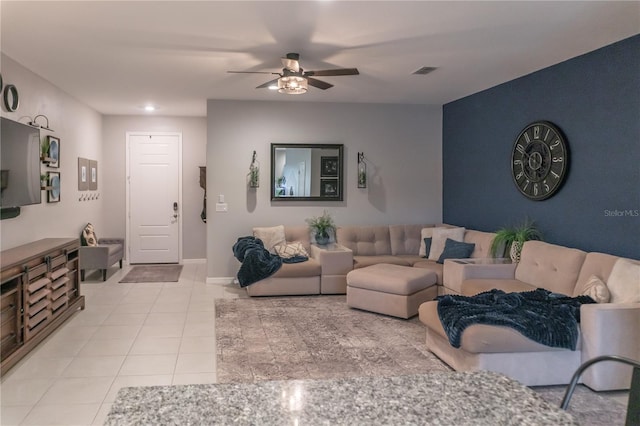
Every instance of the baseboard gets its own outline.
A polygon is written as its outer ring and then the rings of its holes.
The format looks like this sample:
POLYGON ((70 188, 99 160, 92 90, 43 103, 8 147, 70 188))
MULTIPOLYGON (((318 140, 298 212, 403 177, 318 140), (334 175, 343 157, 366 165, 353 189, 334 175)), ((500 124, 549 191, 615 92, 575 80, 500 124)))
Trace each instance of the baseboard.
POLYGON ((236 278, 232 277, 207 277, 206 282, 208 284, 217 284, 221 285, 228 284, 233 284, 236 278))
POLYGON ((183 259, 182 262, 184 264, 204 264, 206 263, 206 259, 202 258, 195 258, 191 259, 183 259))

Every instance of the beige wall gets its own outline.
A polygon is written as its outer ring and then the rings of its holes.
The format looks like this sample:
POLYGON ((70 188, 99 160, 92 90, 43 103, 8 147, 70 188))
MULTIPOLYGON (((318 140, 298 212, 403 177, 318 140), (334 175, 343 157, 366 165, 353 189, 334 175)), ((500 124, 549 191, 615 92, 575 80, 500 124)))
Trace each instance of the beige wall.
POLYGON ((180 117, 140 116, 104 116, 102 137, 104 148, 104 157, 103 178, 110 182, 104 193, 105 210, 109 219, 105 225, 106 231, 110 235, 125 237, 126 231, 126 188, 125 184, 126 166, 126 133, 134 131, 165 132, 182 132, 183 181, 182 202, 183 259, 204 259, 206 255, 206 224, 201 221, 200 214, 202 209, 204 192, 199 185, 199 166, 204 166, 206 162, 206 117, 180 117))
POLYGON ((208 214, 207 239, 208 278, 234 277, 240 265, 233 257, 231 249, 238 237, 250 234, 253 226, 304 224, 305 218, 322 214, 323 209, 330 210, 338 225, 436 223, 442 220, 442 167, 441 106, 375 104, 319 103, 288 101, 270 102, 228 101, 208 100, 207 158, 208 214), (345 145, 345 198, 343 202, 270 202, 270 147, 271 143, 341 143, 345 145), (246 187, 252 151, 256 150, 261 165, 260 188, 254 191, 246 187), (357 151, 364 151, 370 182, 368 189, 357 189, 357 151), (220 193, 228 204, 228 213, 215 213, 215 204, 220 193))
MULTIPOLYGON (((101 117, 99 113, 78 101, 5 55, 1 55, 0 68, 4 84, 13 84, 18 88, 20 104, 17 111, 9 113, 2 107, 2 116, 25 123, 31 121, 24 116, 33 117, 38 114, 44 114, 48 117, 50 126, 55 132, 40 132, 43 139, 48 133, 60 139, 60 167, 56 169, 41 165, 41 172, 52 171, 60 172, 61 182, 61 194, 59 203, 47 203, 46 191, 42 191, 42 204, 22 207, 20 216, 0 221, 1 249, 6 249, 47 237, 78 237, 83 226, 88 222, 92 222, 96 227, 99 236, 104 235, 105 223, 103 212, 105 187, 101 140, 101 117), (89 193, 100 194, 99 200, 79 201, 81 192, 77 190, 77 157, 93 159, 98 161, 98 191, 89 193)), ((43 123, 41 117, 38 122, 43 123)))

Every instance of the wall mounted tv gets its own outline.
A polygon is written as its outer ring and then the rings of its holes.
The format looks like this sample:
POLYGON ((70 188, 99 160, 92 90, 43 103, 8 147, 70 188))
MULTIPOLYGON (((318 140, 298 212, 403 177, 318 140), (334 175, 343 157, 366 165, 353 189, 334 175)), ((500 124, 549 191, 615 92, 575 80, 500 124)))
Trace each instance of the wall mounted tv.
POLYGON ((0 117, 0 208, 3 209, 41 203, 40 175, 40 129, 2 117, 0 117))

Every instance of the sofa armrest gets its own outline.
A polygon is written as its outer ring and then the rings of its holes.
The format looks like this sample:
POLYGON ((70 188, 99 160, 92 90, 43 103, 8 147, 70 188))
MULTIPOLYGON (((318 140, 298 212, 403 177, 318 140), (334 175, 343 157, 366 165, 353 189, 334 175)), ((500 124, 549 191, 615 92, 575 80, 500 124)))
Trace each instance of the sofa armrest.
POLYGON ((462 295, 462 282, 469 279, 514 279, 517 264, 513 263, 490 263, 496 261, 489 259, 445 259, 443 269, 443 286, 453 290, 462 295))
POLYGON ((345 275, 353 269, 353 254, 352 250, 338 244, 334 244, 327 246, 320 246, 313 244, 311 246, 311 257, 315 259, 320 263, 322 270, 322 275, 345 275))
MULTIPOLYGON (((640 361, 640 303, 622 303, 618 304, 604 303, 582 305, 580 310, 581 320, 580 324, 582 339, 581 357, 583 362, 601 355, 617 355, 640 361)), ((632 366, 606 361, 593 366, 585 371, 583 375, 583 383, 596 391, 623 389, 629 389, 632 372, 632 366)))

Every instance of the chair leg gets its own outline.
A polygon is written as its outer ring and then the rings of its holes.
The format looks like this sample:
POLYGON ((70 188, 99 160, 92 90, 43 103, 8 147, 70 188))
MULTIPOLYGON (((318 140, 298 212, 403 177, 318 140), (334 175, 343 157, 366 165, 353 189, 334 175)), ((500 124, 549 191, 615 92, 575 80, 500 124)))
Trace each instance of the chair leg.
POLYGON ((102 271, 103 281, 106 281, 107 271, 108 270, 104 269, 102 271))
POLYGON ((628 403, 628 407, 626 421, 625 425, 627 426, 636 425, 640 424, 640 367, 635 366, 633 371, 628 403))
POLYGON ((122 269, 123 261, 121 258, 119 261, 119 265, 120 269, 122 269))
POLYGON ((82 281, 86 280, 85 279, 85 270, 83 269, 82 268, 80 272, 81 280, 82 281))

